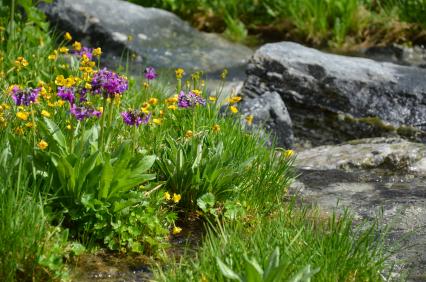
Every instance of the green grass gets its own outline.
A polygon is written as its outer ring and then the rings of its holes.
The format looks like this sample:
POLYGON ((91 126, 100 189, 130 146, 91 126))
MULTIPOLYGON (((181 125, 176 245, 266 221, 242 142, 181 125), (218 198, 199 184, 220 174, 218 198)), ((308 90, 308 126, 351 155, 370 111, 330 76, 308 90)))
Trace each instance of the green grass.
POLYGON ((222 262, 237 275, 241 277, 241 281, 300 281, 293 278, 304 271, 306 275, 307 269, 311 269, 312 281, 384 281, 383 271, 387 259, 383 239, 374 225, 369 227, 363 225, 364 229, 354 228, 352 219, 349 214, 345 213, 339 217, 322 215, 318 210, 310 208, 298 208, 287 204, 279 207, 270 215, 254 215, 254 217, 225 224, 220 224, 210 227, 199 249, 180 259, 177 264, 172 260, 170 265, 160 267, 156 273, 156 278, 161 281, 227 281, 239 279, 229 279, 229 272, 219 263, 222 262), (258 264, 258 269, 263 269, 265 278, 272 259, 271 255, 278 247, 279 253, 274 265, 279 274, 273 280, 253 278, 253 260, 258 264))
POLYGON ((211 1, 201 0, 192 1, 186 0, 129 0, 133 2, 145 6, 153 6, 169 10, 192 22, 194 26, 203 30, 222 33, 233 40, 255 45, 267 41, 289 40, 302 42, 316 47, 343 50, 350 50, 360 46, 396 43, 406 43, 402 40, 424 40, 424 36, 419 38, 417 25, 423 25, 423 30, 426 26, 423 18, 426 2, 422 0, 401 0, 383 1, 361 0, 302 0, 298 1, 288 0, 215 0, 211 1))

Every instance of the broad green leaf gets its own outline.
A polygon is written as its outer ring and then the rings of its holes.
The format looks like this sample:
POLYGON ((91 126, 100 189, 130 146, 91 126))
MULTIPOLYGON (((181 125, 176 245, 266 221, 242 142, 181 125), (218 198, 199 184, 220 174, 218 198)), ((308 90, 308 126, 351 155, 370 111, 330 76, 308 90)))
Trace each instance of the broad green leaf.
POLYGON ((113 181, 114 173, 113 167, 111 165, 110 160, 110 156, 106 154, 102 171, 102 175, 101 175, 98 199, 107 199, 110 191, 111 182, 113 181))
POLYGON ((68 149, 66 139, 62 132, 55 122, 45 117, 44 118, 44 119, 47 129, 53 138, 59 146, 62 151, 67 152, 68 152, 68 149))
POLYGON ((261 267, 258 263, 254 258, 250 259, 249 260, 246 256, 245 261, 246 259, 246 281, 251 282, 262 282, 263 280, 263 271, 261 267))
POLYGON ((218 266, 222 273, 225 277, 232 280, 236 280, 242 282, 243 282, 239 275, 238 275, 225 264, 221 261, 219 257, 216 257, 217 262, 218 266))

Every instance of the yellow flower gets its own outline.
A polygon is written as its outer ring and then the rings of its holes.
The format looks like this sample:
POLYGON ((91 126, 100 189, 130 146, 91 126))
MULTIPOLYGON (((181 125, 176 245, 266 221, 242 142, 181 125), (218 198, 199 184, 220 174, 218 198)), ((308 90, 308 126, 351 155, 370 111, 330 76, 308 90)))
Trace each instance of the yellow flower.
POLYGON ((230 106, 229 108, 231 112, 235 114, 236 113, 238 113, 238 108, 235 106, 230 106))
POLYGON ((89 91, 92 87, 90 83, 85 83, 85 87, 84 85, 85 89, 89 89, 89 91))
POLYGON ((14 129, 15 133, 15 134, 19 135, 23 135, 24 133, 24 129, 22 127, 18 127, 14 129))
POLYGON ((215 123, 212 127, 212 131, 216 133, 220 131, 221 127, 220 129, 220 125, 216 124, 215 123))
POLYGON ((66 126, 67 129, 70 130, 72 129, 72 126, 69 122, 66 126))
POLYGON ((98 112, 99 110, 102 114, 104 112, 104 108, 101 106, 102 107, 98 107, 98 112))
POLYGON ((102 52, 101 48, 99 47, 97 48, 96 48, 92 51, 92 55, 96 57, 97 57, 101 56, 102 52))
POLYGON ((153 121, 153 123, 157 125, 161 125, 163 122, 164 121, 160 118, 154 118, 153 121))
POLYGON ((183 68, 179 68, 175 70, 176 77, 177 79, 181 79, 185 73, 183 68))
POLYGON ((59 50, 60 53, 67 54, 69 50, 67 47, 60 47, 59 50))
POLYGON ((164 110, 160 110, 159 113, 160 117, 163 117, 164 115, 164 110))
POLYGON ((171 195, 166 191, 163 196, 163 198, 167 201, 169 201, 171 199, 171 195))
POLYGON ((148 89, 150 86, 151 85, 147 82, 145 82, 143 83, 144 89, 148 89))
POLYGON ((148 103, 152 105, 156 105, 158 103, 158 99, 156 98, 150 98, 148 101, 148 103))
POLYGON ((182 230, 182 228, 175 226, 172 231, 172 232, 174 235, 179 234, 182 230))
POLYGON ((15 60, 15 65, 19 68, 28 66, 29 64, 28 62, 24 57, 20 56, 15 60))
POLYGON ((63 86, 65 82, 65 79, 63 75, 58 75, 55 80, 55 84, 59 86, 63 86))
POLYGON ((239 100, 240 102, 242 98, 239 96, 234 96, 227 98, 226 101, 231 104, 234 104, 239 102, 239 100))
POLYGON ((37 145, 39 149, 40 148, 42 150, 44 150, 48 147, 48 143, 42 139, 37 145))
POLYGON ((246 122, 249 126, 252 125, 254 117, 252 116, 254 115, 247 115, 245 118, 246 122))
POLYGON ((197 89, 193 89, 192 91, 191 89, 191 92, 198 96, 201 96, 202 92, 201 91, 197 89))
POLYGON ((64 100, 59 100, 56 102, 56 106, 61 107, 66 103, 64 100))
POLYGON ((185 138, 191 138, 193 136, 193 132, 191 130, 187 130, 189 131, 186 131, 185 136, 185 138))
POLYGON ((209 102, 210 101, 214 102, 217 101, 217 97, 215 96, 209 96, 208 100, 209 98, 209 102))
POLYGON ((74 49, 74 50, 79 51, 81 50, 82 46, 80 42, 76 41, 72 44, 72 45, 74 49))
POLYGON ((66 78, 63 83, 65 87, 70 88, 74 85, 75 85, 78 79, 72 76, 71 76, 67 78, 66 78))
POLYGON ((174 193, 173 196, 173 201, 174 203, 178 203, 181 199, 181 195, 179 194, 174 193))
POLYGON ((42 110, 41 115, 45 117, 50 117, 51 116, 49 112, 45 110, 42 110))
POLYGON ((18 118, 24 121, 28 120, 29 114, 30 113, 24 112, 17 112, 16 115, 18 118))
POLYGON ((171 97, 170 97, 166 99, 166 103, 169 104, 173 104, 178 102, 178 96, 176 95, 171 97))
POLYGON ((177 106, 175 105, 171 105, 167 107, 168 109, 172 110, 176 110, 177 108, 177 106))
POLYGON ((289 150, 284 151, 284 157, 286 158, 290 158, 294 156, 295 152, 293 150, 289 149, 289 150))
POLYGON ((64 37, 67 41, 71 41, 72 39, 72 37, 70 33, 68 32, 66 32, 64 36, 64 37))
POLYGON ((48 59, 53 61, 57 59, 58 55, 58 54, 57 50, 54 50, 54 52, 48 56, 48 59))

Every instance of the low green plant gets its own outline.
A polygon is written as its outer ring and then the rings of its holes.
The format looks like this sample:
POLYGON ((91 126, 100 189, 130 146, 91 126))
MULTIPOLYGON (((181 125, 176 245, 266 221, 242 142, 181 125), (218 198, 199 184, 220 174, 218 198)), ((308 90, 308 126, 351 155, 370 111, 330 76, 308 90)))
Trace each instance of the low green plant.
POLYGON ((166 268, 157 270, 156 278, 161 281, 227 281, 231 280, 246 281, 310 281, 310 279, 317 281, 386 281, 382 274, 388 254, 384 248, 384 237, 379 233, 375 225, 368 226, 362 225, 354 229, 351 216, 346 212, 340 216, 322 217, 318 210, 310 208, 299 209, 291 205, 284 205, 267 216, 259 214, 254 214, 239 220, 215 225, 209 228, 205 239, 195 255, 191 254, 182 258, 177 264, 173 263, 166 268))

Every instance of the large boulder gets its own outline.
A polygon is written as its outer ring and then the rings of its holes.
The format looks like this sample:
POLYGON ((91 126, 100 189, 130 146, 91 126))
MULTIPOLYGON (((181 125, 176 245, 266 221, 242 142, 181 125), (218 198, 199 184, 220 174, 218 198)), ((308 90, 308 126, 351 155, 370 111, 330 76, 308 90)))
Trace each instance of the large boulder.
POLYGON ((181 67, 190 70, 200 70, 208 72, 219 72, 228 67, 230 75, 244 73, 246 63, 252 53, 250 49, 241 45, 231 43, 217 35, 199 32, 175 15, 164 10, 153 8, 145 8, 122 0, 56 0, 51 4, 43 4, 39 7, 47 14, 48 18, 60 30, 69 32, 77 39, 89 44, 93 47, 101 46, 109 59, 109 63, 116 63, 121 57, 125 58, 128 51, 141 66, 152 65, 156 67, 173 68, 181 67))
POLYGON ((426 141, 426 69, 376 62, 370 59, 350 57, 330 54, 289 42, 263 45, 253 56, 247 70, 248 77, 241 92, 250 99, 255 99, 267 93, 278 93, 289 111, 293 124, 294 135, 298 139, 308 140, 314 145, 339 143, 347 140, 380 136, 404 136, 413 140, 426 141))

